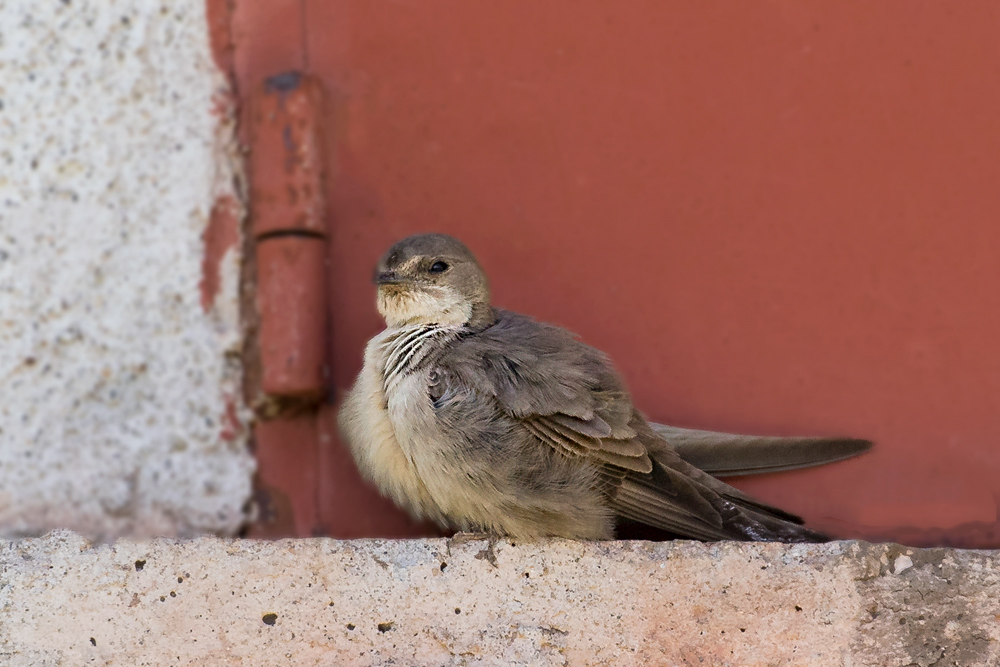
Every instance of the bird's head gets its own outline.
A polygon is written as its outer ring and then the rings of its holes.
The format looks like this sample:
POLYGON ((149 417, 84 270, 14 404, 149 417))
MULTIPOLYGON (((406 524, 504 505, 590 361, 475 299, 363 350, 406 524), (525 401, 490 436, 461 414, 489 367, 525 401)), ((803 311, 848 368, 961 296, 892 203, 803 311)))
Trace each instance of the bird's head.
POLYGON ((390 328, 414 324, 443 324, 466 325, 475 327, 488 325, 493 319, 487 278, 475 257, 463 243, 446 234, 425 234, 408 237, 394 244, 385 254, 376 266, 375 281, 378 287, 377 308, 390 328))

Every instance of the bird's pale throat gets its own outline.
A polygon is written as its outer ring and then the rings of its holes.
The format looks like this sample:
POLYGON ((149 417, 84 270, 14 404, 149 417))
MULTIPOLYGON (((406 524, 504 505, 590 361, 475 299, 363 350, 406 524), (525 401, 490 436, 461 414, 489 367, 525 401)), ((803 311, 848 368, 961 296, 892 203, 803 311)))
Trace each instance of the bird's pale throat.
POLYGON ((417 285, 400 283, 394 284, 380 285, 378 289, 377 307, 389 327, 426 324, 461 325, 468 323, 473 312, 473 303, 451 288, 438 285, 417 285))

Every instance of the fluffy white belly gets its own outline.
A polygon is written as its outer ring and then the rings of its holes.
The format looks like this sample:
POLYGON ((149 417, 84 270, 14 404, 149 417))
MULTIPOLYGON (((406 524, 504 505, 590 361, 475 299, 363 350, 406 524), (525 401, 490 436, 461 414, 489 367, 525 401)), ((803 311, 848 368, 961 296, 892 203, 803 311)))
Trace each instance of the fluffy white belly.
POLYGON ((451 524, 460 507, 455 499, 456 483, 448 480, 455 475, 454 456, 448 456, 450 449, 448 439, 438 429, 427 382, 431 364, 424 363, 445 339, 456 335, 456 328, 422 326, 386 330, 371 340, 366 350, 364 367, 355 386, 346 398, 340 417, 341 425, 361 470, 384 493, 418 517, 431 519, 443 524, 451 524))
POLYGON ((451 435, 440 430, 427 388, 427 373, 415 373, 400 380, 387 394, 387 413, 398 443, 416 477, 420 479, 437 510, 452 522, 463 523, 465 516, 486 501, 484 490, 472 482, 462 469, 462 464, 454 443, 450 441, 451 435))

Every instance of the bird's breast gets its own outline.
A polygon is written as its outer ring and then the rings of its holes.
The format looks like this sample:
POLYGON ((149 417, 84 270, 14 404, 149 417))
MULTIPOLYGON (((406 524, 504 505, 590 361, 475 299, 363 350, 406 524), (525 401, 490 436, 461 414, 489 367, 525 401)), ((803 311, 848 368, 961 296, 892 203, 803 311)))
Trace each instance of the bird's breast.
POLYGON ((456 326, 430 325, 417 325, 386 330, 381 334, 378 346, 381 354, 382 375, 384 379, 386 394, 394 390, 397 384, 415 375, 426 375, 427 368, 449 343, 457 337, 462 327, 456 326))
POLYGON ((436 420, 432 401, 428 389, 429 379, 434 361, 458 334, 461 327, 425 325, 398 329, 386 336, 379 346, 382 352, 382 373, 387 412, 398 442, 409 460, 419 469, 435 463, 427 459, 434 457, 444 444, 436 420))

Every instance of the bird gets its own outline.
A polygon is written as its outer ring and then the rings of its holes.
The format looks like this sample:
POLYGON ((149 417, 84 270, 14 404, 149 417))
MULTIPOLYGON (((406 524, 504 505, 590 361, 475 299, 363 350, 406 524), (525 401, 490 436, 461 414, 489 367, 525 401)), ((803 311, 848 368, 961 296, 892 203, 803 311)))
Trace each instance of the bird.
POLYGON ((627 526, 647 528, 666 539, 814 542, 827 541, 827 536, 806 527, 798 516, 756 500, 717 478, 722 476, 791 469, 844 459, 867 451, 873 443, 859 438, 796 438, 732 435, 651 423, 640 413, 609 357, 562 328, 492 305, 488 279, 476 257, 461 241, 443 233, 413 235, 392 245, 376 266, 377 308, 387 326, 366 344, 362 369, 338 410, 338 426, 362 475, 415 519, 432 521, 447 530, 523 540, 557 537, 581 540, 611 540, 627 526))

